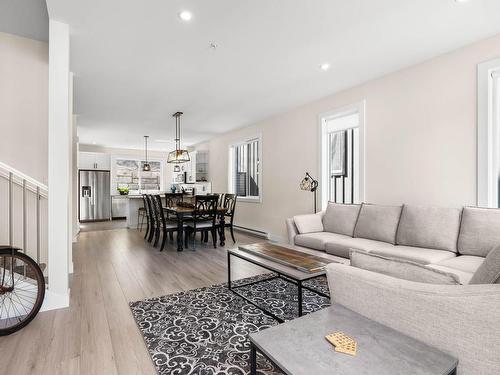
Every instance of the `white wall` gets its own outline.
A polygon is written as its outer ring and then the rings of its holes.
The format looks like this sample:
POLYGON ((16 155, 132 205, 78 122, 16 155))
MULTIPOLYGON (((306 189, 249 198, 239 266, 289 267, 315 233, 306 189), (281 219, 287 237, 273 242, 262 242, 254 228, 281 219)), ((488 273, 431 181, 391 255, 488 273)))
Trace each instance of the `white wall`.
POLYGON ((384 204, 397 204, 404 203, 455 206, 476 204, 476 64, 500 56, 500 36, 496 36, 426 62, 350 89, 262 121, 254 125, 227 133, 195 147, 210 150, 210 175, 214 191, 227 191, 227 169, 228 147, 231 143, 256 134, 262 134, 263 150, 263 203, 237 203, 236 224, 267 231, 278 237, 285 238, 285 218, 296 214, 312 212, 312 194, 299 190, 299 184, 305 172, 309 171, 315 177, 319 177, 318 115, 366 99, 366 201, 384 204))
MULTIPOLYGON (((47 185, 48 165, 48 59, 48 43, 0 32, 0 161, 47 185)), ((27 189, 26 208, 26 252, 36 259, 36 195, 27 189)), ((13 246, 23 247, 22 188, 14 183, 13 188, 13 246)), ((8 217, 8 181, 0 177, 0 244, 7 244, 9 236, 8 217)), ((42 199, 40 203, 41 226, 40 261, 47 264, 47 199, 42 199)))
POLYGON ((47 43, 0 32, 0 160, 29 176, 47 185, 48 167, 48 45, 47 43))

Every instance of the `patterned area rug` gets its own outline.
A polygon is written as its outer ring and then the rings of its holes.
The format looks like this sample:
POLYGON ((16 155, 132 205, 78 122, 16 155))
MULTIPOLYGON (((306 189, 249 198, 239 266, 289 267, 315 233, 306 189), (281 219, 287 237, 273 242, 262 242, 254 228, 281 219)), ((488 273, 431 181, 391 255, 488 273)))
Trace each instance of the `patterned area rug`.
MULTIPOLYGON (((141 332, 158 373, 162 375, 244 375, 249 374, 250 345, 247 339, 249 333, 257 332, 278 324, 276 320, 227 289, 226 283, 131 303, 131 310, 141 332)), ((234 286, 258 280, 264 280, 260 283, 240 288, 237 290, 257 304, 286 320, 297 318, 297 287, 289 281, 279 278, 267 280, 273 274, 267 274, 232 282, 234 286)), ((304 289, 303 306, 304 313, 310 313, 329 306, 329 299, 304 289)), ((263 357, 258 356, 258 374, 265 375, 283 374, 263 357)), ((321 277, 303 284, 324 293, 328 293, 326 278, 321 277)))

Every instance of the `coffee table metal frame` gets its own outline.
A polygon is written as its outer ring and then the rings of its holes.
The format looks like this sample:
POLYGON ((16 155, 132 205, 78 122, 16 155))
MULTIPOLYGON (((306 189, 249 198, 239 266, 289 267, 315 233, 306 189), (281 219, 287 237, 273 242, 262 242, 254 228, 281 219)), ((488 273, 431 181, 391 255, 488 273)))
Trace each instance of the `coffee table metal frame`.
MULTIPOLYGON (((291 282, 297 286, 298 290, 298 317, 303 316, 303 289, 311 291, 323 297, 330 298, 330 296, 322 292, 302 284, 303 283, 321 276, 325 276, 326 272, 322 271, 310 274, 310 276, 305 272, 300 271, 290 266, 289 267, 296 271, 301 272, 305 275, 304 277, 299 279, 295 277, 290 273, 285 273, 275 268, 265 264, 265 261, 270 262, 274 262, 271 260, 262 258, 263 262, 259 262, 240 255, 229 249, 227 254, 228 262, 228 289, 246 301, 260 309, 266 314, 277 320, 279 323, 283 323, 285 320, 279 317, 255 303, 238 291, 236 289, 242 288, 275 279, 280 278, 286 281, 291 282), (278 275, 264 279, 246 283, 241 285, 233 286, 231 278, 231 256, 241 259, 268 270, 278 275)), ((258 256, 252 253, 256 258, 258 256)))

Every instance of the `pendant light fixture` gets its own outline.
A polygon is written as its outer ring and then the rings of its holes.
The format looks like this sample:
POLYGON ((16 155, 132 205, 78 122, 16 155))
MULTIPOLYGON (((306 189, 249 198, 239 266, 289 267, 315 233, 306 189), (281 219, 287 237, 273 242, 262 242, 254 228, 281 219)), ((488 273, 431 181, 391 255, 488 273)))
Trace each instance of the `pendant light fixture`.
POLYGON ((187 149, 181 149, 181 116, 184 114, 181 112, 177 112, 172 115, 175 117, 176 125, 176 136, 175 141, 176 145, 176 149, 168 154, 167 163, 182 164, 180 163, 190 162, 190 157, 189 153, 187 149))
POLYGON ((144 162, 142 170, 146 172, 147 172, 151 171, 151 167, 148 161, 148 147, 147 149, 148 144, 148 140, 149 136, 144 136, 145 144, 145 162, 144 162))

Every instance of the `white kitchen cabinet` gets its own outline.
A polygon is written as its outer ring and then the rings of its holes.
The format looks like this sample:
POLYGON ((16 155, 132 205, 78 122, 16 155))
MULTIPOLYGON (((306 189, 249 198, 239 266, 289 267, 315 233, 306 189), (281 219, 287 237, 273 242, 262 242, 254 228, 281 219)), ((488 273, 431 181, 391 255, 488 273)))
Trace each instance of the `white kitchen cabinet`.
POLYGON ((101 170, 110 170, 111 164, 110 155, 104 153, 84 152, 79 152, 78 169, 101 170))
POLYGON ((196 181, 208 181, 208 172, 209 160, 208 151, 204 150, 199 150, 201 151, 197 151, 196 159, 195 163, 196 181))

